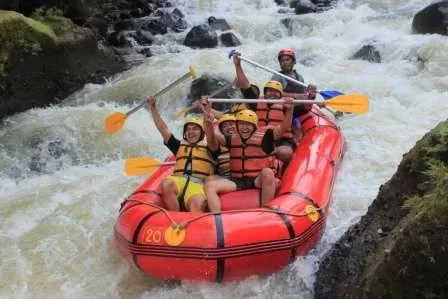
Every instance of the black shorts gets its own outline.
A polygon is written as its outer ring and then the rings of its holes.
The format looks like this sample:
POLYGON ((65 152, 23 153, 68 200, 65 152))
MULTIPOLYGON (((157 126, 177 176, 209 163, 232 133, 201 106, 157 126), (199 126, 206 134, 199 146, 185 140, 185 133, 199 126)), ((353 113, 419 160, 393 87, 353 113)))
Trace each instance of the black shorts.
POLYGON ((255 178, 238 178, 230 177, 229 179, 236 184, 237 188, 237 190, 241 190, 252 189, 256 188, 255 185, 255 178))
POLYGON ((282 139, 275 141, 275 147, 282 146, 290 146, 293 150, 293 152, 296 148, 296 142, 292 139, 282 139))

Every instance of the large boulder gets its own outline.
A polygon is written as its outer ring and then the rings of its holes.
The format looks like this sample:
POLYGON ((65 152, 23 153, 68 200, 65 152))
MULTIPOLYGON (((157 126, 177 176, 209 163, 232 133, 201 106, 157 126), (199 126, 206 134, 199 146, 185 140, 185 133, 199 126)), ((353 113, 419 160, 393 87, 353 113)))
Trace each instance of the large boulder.
MULTIPOLYGON (((204 95, 210 95, 224 86, 231 82, 219 76, 205 73, 198 78, 193 81, 188 98, 190 104, 195 101, 200 99, 204 95)), ((242 97, 241 93, 238 89, 230 88, 215 95, 216 98, 240 98, 242 97)), ((220 103, 213 103, 212 106, 215 109, 222 111, 226 110, 230 108, 230 104, 220 103)), ((194 112, 199 112, 197 111, 191 111, 194 112)))
POLYGON ((70 20, 58 15, 41 15, 41 21, 37 21, 12 11, 2 11, 0 15, 0 74, 0 118, 35 107, 42 107, 57 102, 80 88, 87 82, 98 83, 104 82, 104 78, 112 75, 125 69, 125 63, 109 49, 97 41, 95 33, 89 29, 76 26, 70 20))
POLYGON ((234 33, 230 32, 224 32, 226 33, 222 33, 220 37, 222 44, 226 47, 233 47, 241 45, 241 43, 234 33))
POLYGON ((414 16, 412 24, 412 29, 414 33, 427 34, 427 33, 432 34, 436 33, 444 35, 448 35, 448 0, 438 2, 430 5, 420 11, 414 16))
POLYGON ((334 246, 322 261, 316 276, 315 291, 315 298, 448 298, 448 270, 446 266, 448 262, 448 208, 448 122, 447 119, 422 138, 403 159, 391 180, 381 187, 377 197, 359 223, 350 228, 334 246))
POLYGON ((206 24, 201 24, 203 25, 194 26, 188 33, 184 41, 184 45, 193 48, 215 48, 218 44, 218 36, 216 32, 213 28, 206 24))

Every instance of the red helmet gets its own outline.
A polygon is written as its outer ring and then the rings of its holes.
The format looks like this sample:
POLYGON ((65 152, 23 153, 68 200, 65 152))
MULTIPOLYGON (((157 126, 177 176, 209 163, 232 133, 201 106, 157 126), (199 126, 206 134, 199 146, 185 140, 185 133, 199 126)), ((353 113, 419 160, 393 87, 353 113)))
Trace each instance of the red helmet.
POLYGON ((278 55, 278 59, 280 62, 281 57, 284 56, 288 56, 292 58, 294 62, 296 61, 295 54, 295 53, 292 49, 286 48, 287 49, 283 49, 279 51, 278 55))

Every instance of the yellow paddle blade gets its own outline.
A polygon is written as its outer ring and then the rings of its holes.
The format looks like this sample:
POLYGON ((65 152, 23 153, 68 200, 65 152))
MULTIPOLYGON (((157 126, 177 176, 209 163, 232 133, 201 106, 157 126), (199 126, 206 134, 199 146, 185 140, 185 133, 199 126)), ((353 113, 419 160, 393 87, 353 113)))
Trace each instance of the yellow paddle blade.
POLYGON ((196 73, 196 68, 195 70, 194 66, 190 65, 189 67, 189 71, 192 78, 193 79, 195 79, 197 74, 196 73))
POLYGON ((112 134, 120 130, 123 126, 127 117, 127 115, 123 113, 119 112, 115 112, 107 117, 105 121, 105 129, 107 133, 111 135, 112 134))
POLYGON ((186 117, 185 116, 192 107, 186 107, 188 108, 183 108, 176 113, 173 119, 176 120, 177 120, 182 117, 186 117))
POLYGON ((125 171, 127 175, 142 175, 147 174, 154 171, 159 167, 162 165, 159 161, 150 157, 136 157, 134 158, 130 158, 126 160, 125 165, 125 171))
POLYGON ((328 106, 336 110, 336 111, 354 113, 366 113, 369 109, 369 101, 367 95, 353 94, 346 94, 344 95, 340 95, 325 101, 325 106, 328 106))
POLYGON ((158 167, 165 166, 174 165, 176 161, 164 162, 160 162, 154 158, 148 157, 136 157, 134 158, 130 158, 126 160, 125 165, 125 171, 127 175, 143 175, 151 173, 155 171, 158 167))

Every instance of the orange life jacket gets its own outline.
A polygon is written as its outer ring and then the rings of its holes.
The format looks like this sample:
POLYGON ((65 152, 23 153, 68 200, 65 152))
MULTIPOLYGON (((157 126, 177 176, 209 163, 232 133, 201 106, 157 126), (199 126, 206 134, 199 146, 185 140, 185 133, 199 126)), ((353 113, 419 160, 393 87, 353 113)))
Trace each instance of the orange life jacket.
MULTIPOLYGON (((276 103, 269 105, 266 103, 258 103, 257 106, 258 126, 261 127, 265 126, 274 127, 280 125, 284 119, 283 104, 279 103, 276 103)), ((281 139, 293 139, 292 126, 287 131, 282 134, 281 139)))
POLYGON ((255 131, 244 143, 239 134, 233 134, 231 138, 230 155, 230 162, 231 176, 237 178, 256 178, 263 168, 272 168, 275 174, 277 169, 276 160, 274 156, 274 151, 268 154, 263 151, 262 146, 262 141, 265 134, 265 130, 259 130, 255 131))

